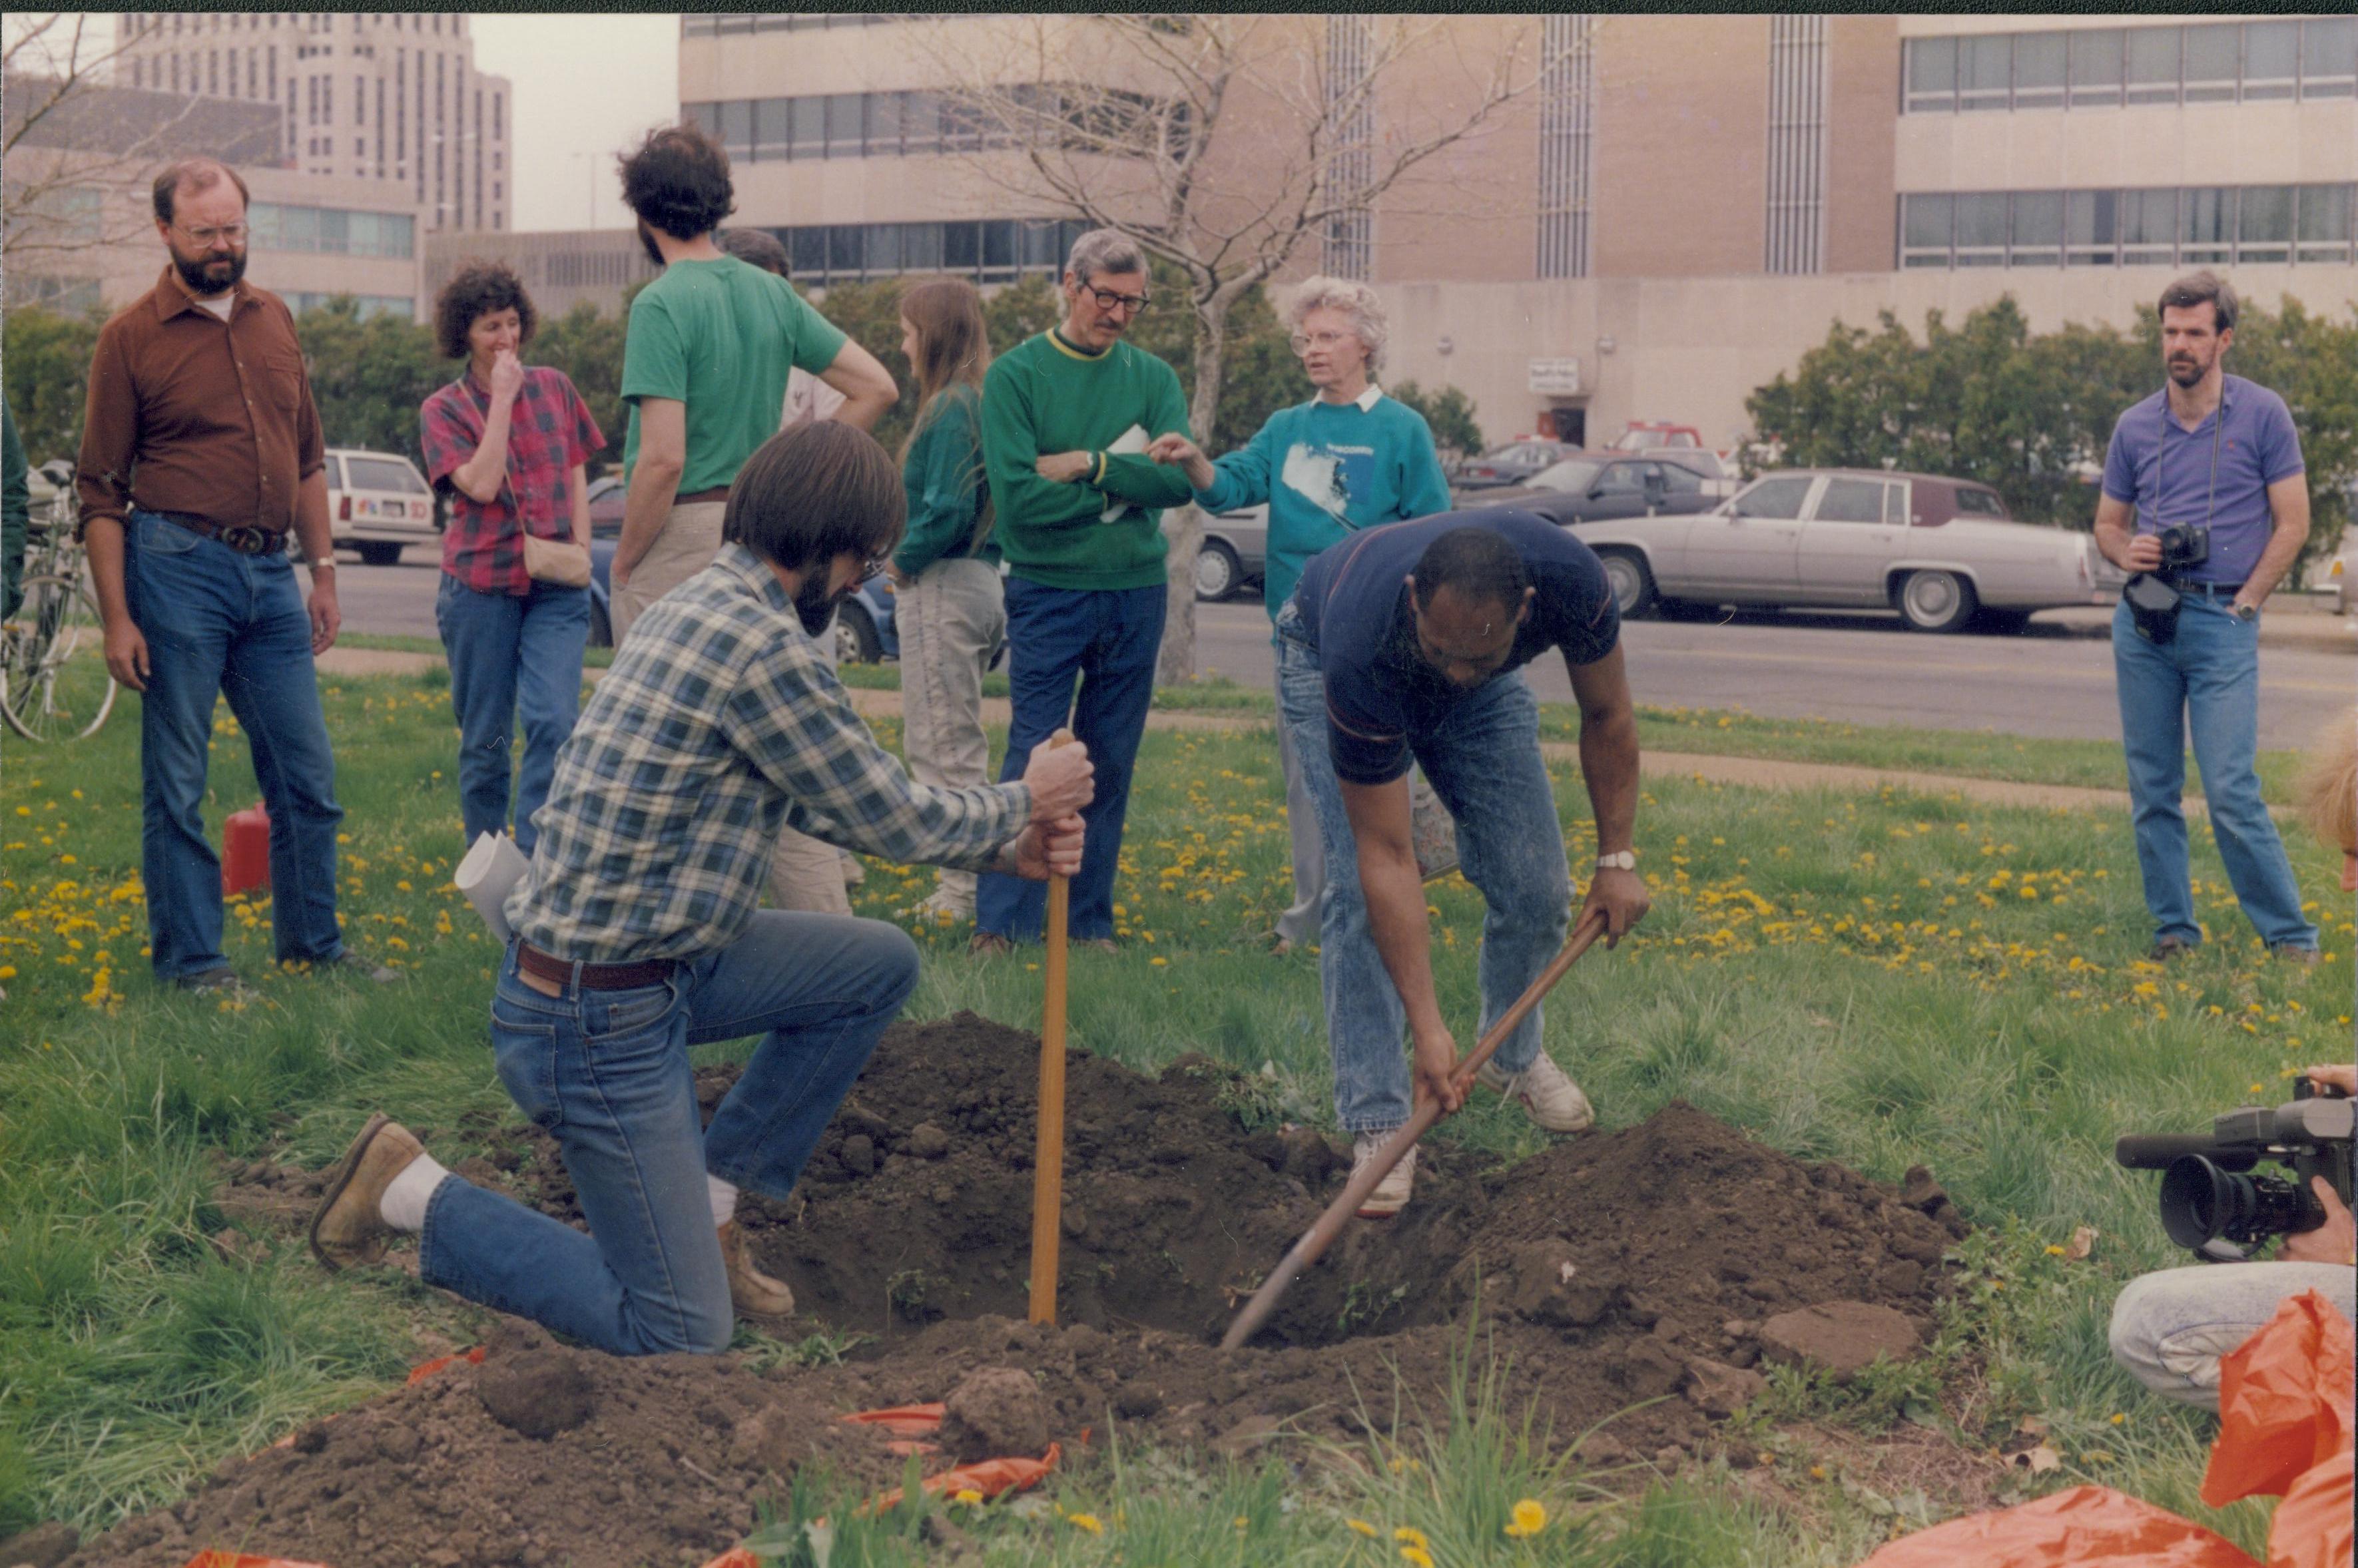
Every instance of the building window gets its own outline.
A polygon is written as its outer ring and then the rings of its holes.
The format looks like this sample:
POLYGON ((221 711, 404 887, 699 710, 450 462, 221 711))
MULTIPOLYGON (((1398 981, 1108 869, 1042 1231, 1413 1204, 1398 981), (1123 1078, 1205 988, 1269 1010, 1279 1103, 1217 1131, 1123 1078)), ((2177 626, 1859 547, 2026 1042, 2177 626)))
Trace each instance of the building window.
POLYGON ((1325 92, 1328 114, 1336 116, 1330 132, 1336 149, 1327 165, 1325 195, 1341 209, 1328 219, 1325 239, 1325 266, 1330 275, 1347 278, 1367 278, 1371 272, 1373 215, 1365 197, 1372 178, 1373 106, 1369 73, 1373 67, 1376 45, 1374 19, 1369 16, 1346 14, 1327 17, 1325 92))
POLYGON ((352 298, 358 308, 358 320, 365 321, 379 316, 389 316, 405 320, 415 319, 415 302, 411 297, 297 291, 282 295, 291 312, 297 315, 326 307, 338 298, 352 298))
POLYGON ((2252 21, 1913 38, 1905 43, 1902 108, 1908 114, 2066 108, 2075 110, 2141 105, 2347 98, 2358 92, 2358 18, 2342 15, 2252 21))
POLYGON ((1055 275, 1085 225, 1068 219, 1012 220, 799 226, 770 230, 787 250, 795 281, 811 288, 901 274, 951 273, 986 283, 1005 282, 1025 274, 1055 275))
POLYGON ((1561 14, 1542 17, 1537 276, 1545 279, 1589 276, 1593 139, 1594 15, 1561 14))
POLYGON ((1823 15, 1779 15, 1770 17, 1770 38, 1765 269, 1771 274, 1808 274, 1822 268, 1826 157, 1827 20, 1823 15))
POLYGON ((415 221, 410 214, 327 209, 257 201, 248 211, 254 248, 408 260, 415 255, 415 221))
POLYGON ((2349 265, 2358 246, 2353 214, 2358 211, 2358 184, 1908 194, 1900 197, 1900 266, 2178 266, 2242 265, 2349 265))

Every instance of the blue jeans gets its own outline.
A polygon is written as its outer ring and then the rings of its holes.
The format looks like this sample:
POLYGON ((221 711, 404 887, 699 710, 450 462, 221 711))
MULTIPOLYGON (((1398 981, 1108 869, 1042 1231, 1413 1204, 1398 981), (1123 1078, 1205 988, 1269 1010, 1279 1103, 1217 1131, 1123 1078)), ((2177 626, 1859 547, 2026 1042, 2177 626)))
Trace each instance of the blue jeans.
MULTIPOLYGON (((1537 706, 1520 671, 1495 677, 1459 702, 1432 733, 1412 738, 1415 757, 1455 822, 1462 871, 1484 896, 1487 907, 1478 966, 1483 1030, 1514 1003, 1561 948, 1568 924, 1571 886, 1552 785, 1538 745, 1537 706)), ((1339 1122, 1350 1133, 1387 1130, 1406 1122, 1412 1109, 1404 1007, 1375 946, 1360 881, 1356 847, 1329 752, 1325 689, 1316 653, 1292 633, 1292 606, 1281 612, 1276 668, 1282 713, 1318 822, 1326 872, 1320 931, 1320 966, 1339 1122)), ((1530 1065, 1541 1050, 1543 1009, 1535 1009, 1501 1045, 1494 1060, 1510 1074, 1530 1065)))
POLYGON ((579 713, 583 656, 590 626, 590 591, 535 580, 525 596, 475 591, 447 573, 440 579, 435 609, 438 629, 449 657, 454 712, 461 733, 459 772, 465 843, 508 827, 513 722, 520 701, 525 746, 514 805, 514 841, 528 860, 537 838, 531 818, 546 798, 558 749, 571 732, 579 713))
POLYGON ((2264 803, 2255 769, 2258 626, 2234 618, 2224 600, 2190 591, 2184 599, 2173 643, 2158 646, 2135 634, 2133 614, 2125 601, 2115 611, 2113 642, 2135 834, 2146 900, 2155 921, 2156 936, 2201 941, 2190 885, 2188 834, 2181 802, 2187 731, 2190 728, 2214 840, 2243 909, 2266 944, 2315 949, 2318 929, 2301 914, 2299 891, 2279 836, 2264 803))
MULTIPOLYGON (((1070 885, 1069 934, 1076 941, 1113 937, 1113 892, 1131 778, 1151 702, 1166 606, 1166 589, 1160 585, 1132 589, 1083 590, 1049 587, 1011 576, 1004 588, 1012 718, 1001 782, 1021 779, 1032 749, 1067 721, 1095 764, 1093 799, 1082 814, 1086 831, 1083 864, 1070 885)), ((1039 941, 1044 926, 1045 883, 988 872, 979 878, 977 901, 978 931, 1021 941, 1039 941)))
POLYGON ((665 984, 623 990, 568 989, 552 998, 524 984, 511 946, 492 1003, 491 1028, 499 1076, 520 1109, 557 1140, 590 1228, 588 1234, 454 1176, 440 1183, 428 1203, 419 1257, 425 1281, 618 1355, 721 1351, 730 1341, 733 1320, 728 1281, 708 1203, 707 1173, 778 1199, 788 1195, 818 1138, 918 979, 917 948, 898 927, 869 920, 765 909, 729 947, 684 962, 665 984), (707 1130, 701 1127, 688 1047, 757 1033, 764 1036, 707 1130))
POLYGON ((336 831, 343 815, 333 795, 333 760, 314 668, 309 620, 289 556, 247 557, 146 511, 134 509, 127 519, 125 584, 131 615, 147 643, 150 669, 142 707, 143 859, 154 973, 164 982, 223 968, 222 867, 201 820, 216 698, 224 696, 249 744, 255 779, 269 816, 273 932, 281 961, 325 961, 344 950, 336 917, 336 831))
POLYGON ((2190 1266, 2147 1274, 2130 1281, 2115 1300, 2108 1339, 2114 1358, 2152 1392, 2173 1400, 2217 1411, 2220 1393, 2219 1360, 2244 1344, 2274 1316, 2282 1301, 2316 1288, 2347 1317, 2358 1294, 2358 1271, 2342 1265, 2270 1261, 2190 1266))

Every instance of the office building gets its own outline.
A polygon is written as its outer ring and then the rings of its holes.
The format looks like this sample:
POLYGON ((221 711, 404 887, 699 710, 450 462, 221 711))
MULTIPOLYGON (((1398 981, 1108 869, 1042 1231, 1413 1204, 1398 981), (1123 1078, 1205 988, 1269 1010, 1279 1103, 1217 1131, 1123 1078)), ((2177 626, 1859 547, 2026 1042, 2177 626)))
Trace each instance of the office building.
POLYGON ((406 191, 408 204, 425 212, 428 231, 503 230, 509 226, 512 92, 506 78, 477 72, 464 13, 212 13, 182 11, 117 14, 122 52, 115 67, 119 82, 132 87, 272 104, 282 121, 284 145, 297 168, 311 175, 389 183, 406 191))

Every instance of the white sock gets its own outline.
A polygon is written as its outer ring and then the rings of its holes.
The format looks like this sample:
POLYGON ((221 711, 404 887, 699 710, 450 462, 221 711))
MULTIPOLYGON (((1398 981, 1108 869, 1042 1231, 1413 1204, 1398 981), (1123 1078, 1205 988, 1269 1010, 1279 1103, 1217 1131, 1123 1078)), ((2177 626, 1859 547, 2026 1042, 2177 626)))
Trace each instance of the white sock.
POLYGON ((422 1229, 429 1202, 438 1186, 450 1173, 429 1155, 420 1153, 387 1186, 380 1201, 380 1216, 384 1223, 395 1230, 414 1233, 422 1229))
POLYGON ((732 1218, 739 1190, 737 1185, 708 1173, 708 1188, 712 1219, 716 1227, 729 1224, 732 1218))

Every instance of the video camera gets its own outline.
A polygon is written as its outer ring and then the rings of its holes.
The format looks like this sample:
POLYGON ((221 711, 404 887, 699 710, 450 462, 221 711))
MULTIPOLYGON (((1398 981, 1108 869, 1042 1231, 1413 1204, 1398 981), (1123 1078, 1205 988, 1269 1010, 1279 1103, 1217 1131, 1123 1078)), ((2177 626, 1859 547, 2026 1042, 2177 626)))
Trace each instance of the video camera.
POLYGON ((2311 1177, 2324 1176, 2347 1206, 2353 1201, 2353 1102, 2345 1097, 2320 1095, 2306 1076, 2296 1078, 2293 1101, 2273 1108, 2248 1106, 2218 1116, 2209 1135, 2128 1135, 2116 1140, 2115 1159, 2122 1167, 2163 1171, 2158 1204, 2163 1227, 2172 1240, 2207 1261, 2245 1261, 2245 1248, 2269 1238, 2313 1229, 2324 1222, 2324 1210, 2309 1186, 2311 1177), (2250 1173, 2263 1161, 2291 1168, 2295 1179, 2250 1173))

